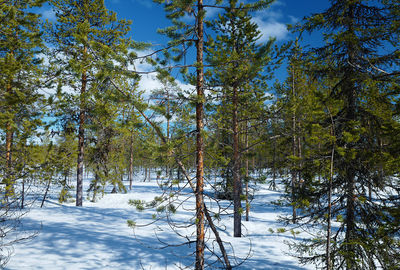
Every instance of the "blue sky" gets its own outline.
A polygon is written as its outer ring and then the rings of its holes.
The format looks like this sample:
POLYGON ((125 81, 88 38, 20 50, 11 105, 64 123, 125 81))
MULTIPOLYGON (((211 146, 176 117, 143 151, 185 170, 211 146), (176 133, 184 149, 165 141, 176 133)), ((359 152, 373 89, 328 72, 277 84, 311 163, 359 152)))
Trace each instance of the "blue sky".
MULTIPOLYGON (((152 0, 105 0, 107 8, 116 11, 119 17, 132 20, 132 35, 135 40, 157 43, 164 41, 156 32, 158 28, 162 28, 169 25, 169 21, 165 17, 165 13, 162 6, 152 2, 152 0)), ((329 5, 329 0, 278 0, 267 10, 253 14, 261 30, 264 34, 264 38, 267 39, 269 35, 273 35, 279 40, 284 40, 290 38, 286 30, 286 24, 296 22, 300 20, 305 16, 322 11, 329 5)), ((211 17, 216 12, 209 11, 211 17)))
MULTIPOLYGON (((157 33, 157 29, 170 25, 169 20, 165 18, 165 13, 162 6, 153 2, 152 0, 104 0, 107 8, 116 12, 119 18, 132 20, 132 28, 131 35, 135 40, 140 41, 149 42, 157 44, 162 44, 166 41, 157 33)), ((262 12, 254 13, 254 20, 259 26, 264 36, 265 41, 270 35, 274 36, 279 40, 287 40, 291 38, 286 29, 286 24, 298 22, 304 17, 314 13, 322 11, 327 8, 329 4, 329 0, 277 0, 270 8, 262 12)), ((42 11, 43 18, 53 19, 54 15, 49 7, 45 7, 42 11)), ((209 10, 209 17, 215 16, 215 12, 209 10)), ((211 0, 205 0, 205 2, 215 2, 211 0)))
MULTIPOLYGON (((118 18, 132 20, 130 36, 136 41, 147 42, 154 44, 158 48, 166 44, 168 40, 164 37, 157 33, 157 29, 163 28, 171 25, 170 21, 166 19, 164 10, 162 5, 155 3, 151 0, 105 0, 106 7, 111 10, 117 13, 118 18)), ((259 29, 263 35, 260 41, 265 41, 271 36, 276 37, 278 44, 292 39, 295 37, 287 31, 286 25, 295 23, 301 21, 305 16, 325 10, 329 5, 329 0, 276 0, 269 9, 252 14, 255 22, 259 25, 259 29)), ((159 84, 155 80, 154 75, 142 76, 141 86, 142 90, 148 91, 151 89, 158 88, 159 84)), ((44 19, 55 20, 54 14, 48 5, 42 8, 42 14, 44 19)), ((285 76, 285 68, 283 67, 276 72, 276 78, 282 81, 285 76)), ((208 18, 216 17, 216 12, 213 10, 208 10, 208 18)), ((315 38, 305 37, 305 42, 309 44, 315 42, 315 38)), ((135 68, 143 70, 149 70, 148 66, 143 65, 135 68)), ((214 0, 203 0, 207 3, 214 3, 214 0)))

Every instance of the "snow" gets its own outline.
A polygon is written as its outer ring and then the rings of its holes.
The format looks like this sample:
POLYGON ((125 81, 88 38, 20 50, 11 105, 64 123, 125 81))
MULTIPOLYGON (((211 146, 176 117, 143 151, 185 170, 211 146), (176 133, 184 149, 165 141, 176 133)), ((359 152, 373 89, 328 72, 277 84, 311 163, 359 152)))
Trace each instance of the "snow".
MULTIPOLYGON (((83 207, 75 207, 73 203, 59 204, 54 193, 46 202, 42 208, 36 203, 22 221, 24 231, 39 234, 31 240, 14 245, 14 253, 5 269, 150 269, 181 269, 186 266, 193 269, 195 244, 180 245, 188 240, 195 240, 195 226, 184 226, 193 222, 195 199, 189 194, 183 194, 174 199, 176 205, 180 204, 176 213, 170 216, 172 222, 182 226, 175 230, 188 238, 181 237, 172 230, 165 218, 155 222, 153 217, 154 210, 140 211, 128 203, 129 200, 141 200, 149 202, 162 193, 156 181, 150 182, 134 182, 132 190, 125 194, 106 194, 94 204, 86 199, 83 207), (138 226, 134 229, 128 227, 127 220, 133 220, 138 226), (174 246, 165 248, 164 242, 174 246), (140 226, 148 223, 153 223, 147 226, 140 226)), ((221 216, 221 221, 215 220, 215 225, 226 230, 219 230, 223 241, 232 243, 226 245, 229 255, 233 255, 232 244, 236 257, 248 259, 235 269, 314 269, 313 266, 301 266, 294 258, 287 254, 289 250, 284 242, 296 240, 290 232, 276 234, 277 229, 284 226, 277 221, 278 216, 291 210, 276 206, 271 203, 279 198, 280 192, 268 190, 266 185, 258 185, 259 188, 251 204, 250 221, 243 221, 243 233, 246 237, 232 238, 233 224, 231 212, 221 216)), ((213 235, 209 233, 208 246, 213 247, 213 235)), ((206 255, 206 262, 213 262, 215 257, 210 259, 209 251, 206 255)), ((218 205, 214 202, 208 205, 214 208, 218 205)), ((219 253, 218 245, 214 243, 215 251, 219 253)), ((221 206, 229 206, 228 202, 222 202, 221 206)), ((231 258, 231 263, 240 262, 231 258)))

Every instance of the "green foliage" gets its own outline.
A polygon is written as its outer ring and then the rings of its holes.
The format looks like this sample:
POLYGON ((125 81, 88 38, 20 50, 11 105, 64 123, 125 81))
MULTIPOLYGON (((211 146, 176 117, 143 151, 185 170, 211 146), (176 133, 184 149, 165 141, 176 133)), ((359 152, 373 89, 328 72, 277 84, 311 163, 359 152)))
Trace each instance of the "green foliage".
POLYGON ((163 204, 162 206, 157 207, 156 210, 159 214, 160 213, 165 212, 166 208, 163 204))
POLYGON ((133 230, 136 226, 136 222, 135 222, 132 220, 128 220, 127 223, 128 227, 132 228, 133 230))
POLYGON ((40 15, 33 12, 34 8, 39 6, 45 1, 30 0, 26 1, 1 1, 0 6, 0 19, 1 25, 0 40, 0 132, 5 135, 2 140, 4 147, 0 164, 1 182, 6 184, 6 194, 14 197, 14 183, 26 174, 25 170, 30 171, 26 168, 26 164, 32 164, 32 160, 29 156, 25 156, 26 150, 23 149, 28 146, 31 139, 41 137, 40 129, 44 130, 46 128, 42 120, 45 100, 38 90, 42 86, 44 65, 40 55, 44 49, 42 37, 40 15))
POLYGON ((280 233, 285 233, 287 230, 284 228, 278 228, 276 232, 279 234, 280 233))
MULTIPOLYGON (((398 110, 393 101, 393 96, 398 96, 396 73, 400 65, 399 60, 394 57, 398 52, 398 46, 392 43, 399 38, 399 31, 389 30, 394 18, 390 15, 398 9, 387 1, 331 1, 331 6, 323 12, 315 14, 305 19, 301 31, 324 31, 324 46, 297 55, 300 61, 292 62, 292 74, 287 82, 288 90, 295 77, 296 97, 287 90, 282 98, 282 104, 286 106, 288 129, 293 116, 301 124, 301 128, 292 129, 292 134, 302 137, 302 154, 288 160, 291 169, 301 175, 303 181, 300 186, 295 186, 295 193, 290 199, 294 205, 302 208, 299 212, 301 225, 317 227, 326 224, 328 207, 327 202, 331 178, 334 192, 332 199, 335 203, 331 205, 331 219, 340 223, 330 250, 334 269, 364 269, 389 268, 394 264, 385 258, 391 257, 399 264, 395 258, 399 251, 396 245, 378 250, 387 244, 386 239, 396 239, 397 233, 386 231, 379 240, 373 237, 381 227, 394 228, 389 208, 396 207, 399 203, 397 199, 390 200, 391 207, 387 205, 391 193, 398 182, 394 176, 398 174, 398 169, 384 168, 383 163, 387 164, 399 161, 398 152, 392 151, 390 145, 396 144, 395 134, 387 130, 398 130, 399 122, 395 120, 398 110), (307 82, 313 82, 313 88, 303 86, 302 79, 311 78, 307 82), (303 91, 307 89, 309 93, 305 96, 303 91), (333 164, 333 173, 332 180, 330 175, 333 164)), ((315 241, 303 242, 294 249, 297 254, 310 251, 312 256, 300 256, 303 263, 325 264, 325 254, 318 252, 318 248, 326 248, 326 239, 318 236, 315 241)))
POLYGON ((168 204, 167 208, 168 212, 173 213, 171 214, 175 214, 177 209, 176 210, 176 206, 174 204, 170 203, 171 204, 168 204))
MULTIPOLYGON (((234 164, 242 162, 235 159, 234 147, 235 135, 248 133, 248 138, 253 138, 253 133, 267 113, 266 106, 266 94, 267 88, 266 81, 273 66, 271 62, 273 39, 264 44, 257 42, 260 37, 260 32, 257 25, 253 23, 249 12, 254 7, 260 8, 266 7, 260 2, 254 2, 252 6, 235 1, 230 1, 223 14, 219 14, 218 18, 206 24, 217 34, 207 40, 205 48, 206 54, 206 60, 212 67, 205 71, 210 85, 213 89, 210 96, 214 100, 209 106, 212 117, 210 128, 213 132, 209 134, 210 141, 207 147, 213 154, 210 166, 220 171, 223 179, 218 195, 219 198, 232 199, 233 181, 234 175, 238 173, 243 180, 245 173, 245 168, 235 168, 234 164), (237 126, 237 133, 234 132, 234 126, 237 126), (233 114, 237 115, 235 124, 233 114)), ((253 140, 247 143, 250 145, 259 138, 255 135, 253 140)), ((242 142, 240 148, 245 148, 242 142)))
POLYGON ((135 206, 138 211, 142 211, 145 210, 145 201, 139 200, 129 200, 128 203, 130 205, 135 206))

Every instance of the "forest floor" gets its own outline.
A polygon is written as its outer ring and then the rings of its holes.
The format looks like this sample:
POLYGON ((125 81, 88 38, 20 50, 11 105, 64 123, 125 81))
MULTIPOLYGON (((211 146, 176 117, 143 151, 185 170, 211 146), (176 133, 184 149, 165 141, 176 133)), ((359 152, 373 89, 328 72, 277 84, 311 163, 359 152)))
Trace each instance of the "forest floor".
MULTIPOLYGON (((35 238, 14 245, 13 254, 5 269, 147 269, 181 269, 188 265, 188 269, 193 269, 195 243, 181 245, 189 240, 195 240, 195 226, 187 227, 187 223, 193 223, 195 199, 186 187, 182 189, 184 194, 174 197, 175 213, 156 221, 154 218, 155 210, 143 210, 128 203, 131 199, 149 202, 162 193, 156 180, 149 182, 134 182, 132 189, 125 194, 115 194, 107 193, 94 204, 85 198, 84 207, 75 207, 73 202, 61 204, 57 201, 57 193, 52 193, 40 209, 40 201, 32 205, 30 210, 22 220, 22 228, 26 234, 38 233, 35 238), (136 224, 135 230, 127 226, 127 220, 133 220, 136 224), (185 239, 177 233, 187 236, 185 239), (141 226, 148 223, 152 223, 147 226, 141 226)), ((252 204, 249 221, 243 221, 242 238, 232 238, 233 220, 230 207, 220 216, 220 220, 215 219, 215 225, 221 228, 220 235, 226 245, 232 264, 240 263, 243 258, 247 259, 235 269, 257 269, 292 270, 315 269, 315 266, 301 266, 296 259, 288 254, 289 249, 285 242, 295 241, 308 236, 304 233, 294 236, 290 231, 291 227, 286 227, 277 220, 279 216, 290 213, 290 209, 272 204, 280 198, 281 192, 269 190, 267 185, 258 185, 252 204), (285 228, 287 232, 282 232, 281 228, 285 228)), ((207 233, 207 245, 219 254, 219 250, 212 234, 207 233)), ((211 263, 215 261, 215 257, 210 257, 210 251, 206 252, 206 262, 211 263)), ((217 203, 208 201, 208 206, 216 211, 217 203)), ((229 207, 229 201, 221 201, 220 207, 229 207)), ((88 187, 89 181, 85 181, 84 189, 88 187)), ((222 266, 217 263, 212 267, 222 266)))

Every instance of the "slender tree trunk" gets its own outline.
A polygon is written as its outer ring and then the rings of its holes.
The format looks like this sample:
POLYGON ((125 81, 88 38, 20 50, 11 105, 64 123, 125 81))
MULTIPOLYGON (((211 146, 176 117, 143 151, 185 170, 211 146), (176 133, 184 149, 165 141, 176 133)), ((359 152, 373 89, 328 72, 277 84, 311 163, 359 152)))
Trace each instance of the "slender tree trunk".
POLYGON ((144 178, 143 182, 145 182, 147 179, 147 167, 144 167, 144 178))
POLYGON ((13 132, 11 126, 11 125, 8 121, 6 128, 6 196, 12 196, 14 193, 13 189, 14 191, 12 176, 12 150, 13 132))
MULTIPOLYGON (((169 143, 170 139, 170 99, 169 101, 170 97, 168 87, 166 88, 167 96, 166 102, 167 104, 167 109, 166 107, 167 113, 167 143, 169 143)), ((166 176, 170 177, 169 172, 169 162, 170 152, 168 152, 168 156, 167 163, 165 170, 166 176)))
POLYGON ((355 176, 353 168, 347 168, 347 176, 346 199, 347 203, 346 210, 346 221, 345 219, 346 229, 345 241, 347 244, 347 253, 345 256, 348 269, 354 269, 354 243, 352 243, 354 239, 355 227, 355 192, 354 194, 355 188, 355 176))
MULTIPOLYGON (((10 121, 9 120, 6 124, 6 182, 5 180, 6 187, 6 191, 5 195, 7 199, 9 196, 13 196, 14 192, 14 185, 12 177, 12 151, 13 137, 13 133, 12 126, 10 121)), ((11 89, 11 84, 7 86, 6 92, 10 95, 11 95, 12 87, 11 89)), ((11 110, 10 106, 9 109, 11 110)))
MULTIPOLYGON (((331 205, 332 199, 332 189, 334 169, 334 146, 333 144, 332 148, 330 164, 330 174, 329 178, 328 197, 328 204, 327 225, 327 234, 326 255, 326 270, 332 270, 331 249, 331 225, 332 207, 332 203, 331 205)), ((332 125, 332 136, 334 136, 333 127, 332 125)))
MULTIPOLYGON (((222 240, 210 214, 205 204, 203 204, 204 208, 205 215, 209 225, 215 236, 224 260, 225 264, 225 269, 230 270, 232 269, 232 267, 229 260, 228 255, 226 251, 222 240)), ((183 164, 175 154, 175 159, 180 169, 187 180, 192 190, 194 191, 195 189, 194 185, 183 164)))
MULTIPOLYGON (((292 99, 294 110, 293 108, 292 117, 292 153, 293 157, 297 157, 297 151, 296 146, 297 142, 296 129, 296 110, 295 110, 297 103, 296 105, 296 101, 295 76, 294 67, 292 67, 292 99)), ((296 161, 294 160, 292 164, 292 173, 291 171, 292 177, 291 181, 292 195, 292 223, 295 224, 296 222, 297 215, 296 204, 295 206, 296 200, 296 193, 297 171, 295 167, 296 165, 296 161)))
POLYGON ((49 178, 49 180, 48 180, 44 196, 43 197, 40 208, 42 208, 44 205, 44 203, 46 199, 48 192, 50 188, 52 178, 52 174, 49 178))
POLYGON ((133 130, 131 131, 130 144, 130 151, 129 168, 129 176, 128 174, 129 182, 129 189, 132 190, 133 174, 133 163, 134 159, 133 146, 133 130))
POLYGON ((246 221, 249 221, 250 204, 249 201, 249 168, 248 149, 248 123, 246 120, 245 125, 245 141, 246 153, 245 168, 246 186, 246 221))
MULTIPOLYGON (((321 182, 321 177, 322 171, 321 166, 320 164, 318 171, 318 181, 321 182)), ((319 141, 318 146, 318 152, 321 152, 321 144, 319 141)))
POLYGON ((242 213, 241 200, 241 189, 240 168, 239 145, 238 119, 238 91, 237 87, 233 87, 233 96, 232 100, 233 108, 232 122, 233 136, 233 180, 234 190, 233 194, 234 208, 234 237, 241 237, 241 217, 242 213))
MULTIPOLYGON (((298 144, 297 146, 298 154, 298 158, 300 158, 300 165, 299 163, 300 169, 303 165, 302 150, 302 139, 300 135, 298 136, 297 137, 298 144)), ((298 182, 299 184, 302 179, 301 176, 301 172, 299 171, 297 173, 298 182)), ((301 125, 298 121, 298 132, 301 133, 301 125)))
MULTIPOLYGON (((80 104, 79 124, 78 139, 78 146, 77 169, 77 179, 76 202, 76 206, 82 206, 83 196, 83 177, 84 173, 83 169, 84 165, 84 140, 85 126, 84 128, 85 122, 85 112, 86 108, 85 99, 86 99, 85 95, 87 84, 87 76, 86 71, 83 71, 81 81, 80 104)), ((84 57, 87 53, 87 47, 85 46, 83 51, 84 57)))
POLYGON ((273 190, 275 190, 276 184, 276 140, 274 137, 273 142, 273 161, 272 163, 273 177, 272 181, 270 185, 270 189, 272 187, 273 190))
MULTIPOLYGON (((346 159, 345 162, 345 178, 347 182, 345 190, 346 192, 346 217, 345 221, 346 229, 345 239, 346 247, 345 246, 346 252, 345 257, 347 270, 351 270, 356 269, 356 253, 354 240, 356 231, 355 208, 356 173, 354 167, 354 161, 346 159)), ((357 108, 356 99, 357 95, 355 82, 353 80, 354 78, 353 67, 350 67, 344 86, 344 90, 346 95, 345 112, 346 110, 346 122, 344 123, 345 131, 349 129, 349 122, 356 120, 356 106, 357 108)), ((355 19, 355 4, 350 4, 348 12, 347 28, 348 32, 354 35, 355 31, 354 21, 355 19)), ((355 54, 356 48, 350 41, 347 45, 348 51, 349 63, 356 63, 356 58, 355 54)), ((344 143, 345 148, 354 149, 356 143, 354 142, 349 143, 345 142, 344 143)))
POLYGON ((203 193, 204 185, 204 166, 203 162, 204 156, 203 152, 204 148, 203 134, 204 125, 203 121, 204 115, 204 79, 203 56, 203 48, 204 44, 203 35, 203 17, 204 15, 203 0, 198 0, 197 5, 197 12, 198 16, 197 21, 197 40, 196 45, 197 53, 196 58, 197 64, 196 73, 197 77, 196 86, 197 97, 196 108, 196 128, 197 130, 196 145, 196 195, 196 261, 195 266, 196 270, 204 269, 205 228, 204 227, 205 220, 204 213, 204 197, 203 193))
POLYGON ((93 187, 93 193, 92 202, 95 202, 96 200, 97 192, 98 188, 97 187, 99 179, 98 170, 99 172, 99 168, 97 165, 97 171, 95 173, 95 179, 93 187))
POLYGON ((25 191, 25 176, 22 180, 22 187, 21 202, 21 209, 24 209, 25 191))
MULTIPOLYGON (((346 226, 345 242, 347 243, 346 248, 347 254, 345 254, 347 269, 351 270, 354 269, 355 260, 354 256, 355 256, 354 244, 355 230, 356 230, 355 225, 355 188, 356 182, 355 175, 355 171, 353 167, 353 160, 346 160, 345 169, 345 178, 347 182, 345 191, 346 193, 346 218, 345 222, 346 226)), ((347 119, 351 120, 355 119, 355 95, 353 95, 354 89, 351 89, 351 93, 348 99, 350 106, 347 116, 347 119)), ((355 146, 352 143, 344 147, 351 149, 355 146)))

